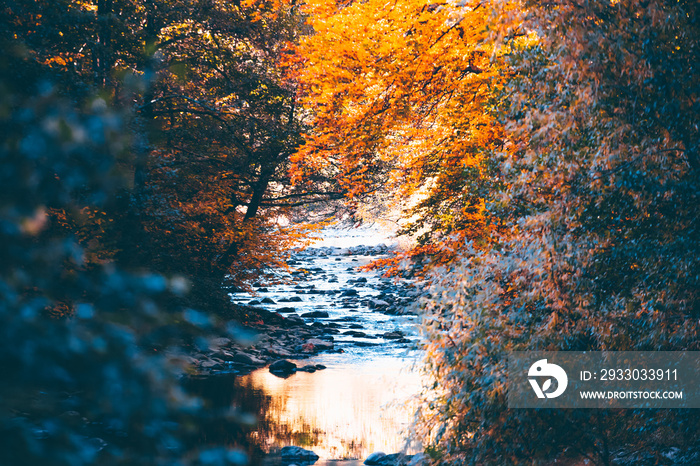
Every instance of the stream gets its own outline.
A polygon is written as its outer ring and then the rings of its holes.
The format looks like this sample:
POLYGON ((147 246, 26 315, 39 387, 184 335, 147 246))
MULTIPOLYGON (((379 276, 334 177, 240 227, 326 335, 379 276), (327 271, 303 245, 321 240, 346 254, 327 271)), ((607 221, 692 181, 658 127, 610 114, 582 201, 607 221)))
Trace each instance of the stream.
POLYGON ((246 375, 220 379, 216 386, 209 386, 210 396, 217 397, 217 391, 237 390, 244 397, 235 401, 242 410, 257 413, 257 422, 250 436, 261 451, 272 454, 262 462, 267 465, 285 464, 273 455, 284 446, 293 445, 314 451, 320 458, 314 465, 358 465, 374 451, 416 453, 421 445, 405 445, 404 432, 411 421, 415 407, 414 397, 420 392, 421 382, 416 365, 420 358, 419 352, 413 349, 418 338, 417 316, 403 314, 403 309, 416 300, 419 293, 408 281, 382 278, 376 271, 359 271, 357 268, 388 255, 392 240, 377 235, 376 230, 338 230, 325 231, 323 241, 295 255, 289 263, 296 283, 256 288, 256 293, 230 293, 234 302, 251 305, 259 303, 269 310, 301 315, 307 323, 320 322, 333 327, 334 351, 296 362, 303 364, 321 364, 327 368, 313 373, 298 372, 286 378, 280 377, 263 368, 246 375), (305 312, 326 311, 329 317, 304 317, 305 312))

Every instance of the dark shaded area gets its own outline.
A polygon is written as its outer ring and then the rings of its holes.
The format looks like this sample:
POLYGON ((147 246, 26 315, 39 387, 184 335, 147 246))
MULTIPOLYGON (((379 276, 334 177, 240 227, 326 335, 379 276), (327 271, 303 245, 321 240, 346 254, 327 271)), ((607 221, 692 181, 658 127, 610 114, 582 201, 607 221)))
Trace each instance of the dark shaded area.
POLYGON ((239 409, 215 410, 187 390, 181 378, 191 370, 186 354, 207 348, 209 336, 236 336, 236 323, 261 317, 229 304, 221 284, 227 273, 236 284, 261 274, 285 255, 265 221, 269 213, 260 208, 273 178, 284 174, 283 162, 297 142, 299 128, 291 105, 292 88, 285 85, 277 67, 282 42, 294 39, 300 19, 278 5, 256 4, 246 10, 229 2, 102 0, 92 1, 3 1, 0 5, 0 271, 0 463, 4 465, 116 465, 241 464, 256 460, 256 453, 235 437, 214 435, 217 426, 241 433, 252 420, 239 409), (236 254, 222 254, 235 243, 236 254), (239 104, 221 104, 239 98, 239 104))

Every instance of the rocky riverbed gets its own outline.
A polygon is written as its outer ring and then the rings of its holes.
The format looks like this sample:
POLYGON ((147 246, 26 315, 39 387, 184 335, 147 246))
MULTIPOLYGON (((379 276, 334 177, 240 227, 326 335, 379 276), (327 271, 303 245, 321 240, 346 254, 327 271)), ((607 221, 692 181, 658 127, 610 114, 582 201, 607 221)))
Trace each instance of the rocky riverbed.
POLYGON ((288 262, 289 269, 280 276, 282 283, 274 285, 255 284, 253 293, 231 290, 230 299, 246 311, 250 321, 242 330, 249 342, 220 338, 212 341, 208 350, 195 354, 193 360, 198 374, 204 378, 235 375, 237 384, 255 387, 276 403, 287 406, 269 416, 278 419, 262 429, 278 433, 259 436, 269 457, 265 464, 273 465, 310 464, 355 466, 363 463, 388 465, 419 464, 420 456, 394 454, 384 455, 380 450, 391 452, 402 449, 403 441, 399 431, 407 426, 412 412, 406 405, 387 419, 382 411, 383 403, 392 402, 390 387, 398 380, 409 381, 409 395, 418 391, 417 376, 403 374, 405 367, 410 366, 418 336, 413 304, 422 296, 424 285, 409 279, 383 278, 377 271, 362 271, 362 266, 392 254, 390 244, 343 246, 322 246, 296 251, 288 262), (306 438, 305 443, 281 439, 280 433, 296 438, 306 438), (273 381, 290 378, 281 386, 273 381))
POLYGON ((368 348, 387 345, 399 348, 409 348, 416 338, 411 306, 421 295, 420 287, 410 280, 383 278, 376 272, 362 272, 359 268, 373 260, 385 257, 391 252, 387 245, 310 248, 296 252, 288 262, 290 270, 281 278, 289 283, 272 286, 254 285, 254 293, 230 292, 231 299, 246 310, 252 322, 240 330, 247 334, 243 341, 221 338, 211 340, 208 350, 193 354, 192 362, 198 373, 203 375, 221 373, 246 374, 260 367, 270 365, 270 371, 284 377, 298 371, 312 372, 326 368, 319 365, 307 365, 293 360, 301 360, 322 352, 345 352, 350 346, 368 348))

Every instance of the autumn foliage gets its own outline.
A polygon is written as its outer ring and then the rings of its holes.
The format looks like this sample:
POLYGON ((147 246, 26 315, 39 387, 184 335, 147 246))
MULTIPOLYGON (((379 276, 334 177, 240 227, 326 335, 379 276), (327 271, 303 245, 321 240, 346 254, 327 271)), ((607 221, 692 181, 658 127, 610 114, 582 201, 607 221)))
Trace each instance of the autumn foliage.
POLYGON ((435 4, 408 0, 390 3, 370 1, 345 4, 310 3, 315 33, 298 47, 304 63, 299 73, 314 126, 303 148, 293 157, 298 167, 333 172, 347 187, 354 202, 389 198, 404 209, 404 232, 417 236, 418 244, 409 256, 428 255, 434 270, 430 297, 422 303, 427 371, 435 385, 426 394, 414 429, 437 464, 500 464, 563 461, 663 463, 675 447, 689 458, 697 454, 698 419, 685 411, 607 412, 543 412, 506 410, 505 359, 513 350, 698 350, 698 178, 700 29, 696 1, 451 2, 435 4))
POLYGON ((493 45, 487 41, 490 9, 481 7, 461 11, 450 6, 417 2, 387 2, 370 1, 341 5, 329 5, 325 2, 310 2, 309 7, 315 34, 304 39, 298 49, 303 61, 299 74, 304 101, 311 114, 314 129, 307 136, 305 146, 292 158, 300 174, 326 170, 340 179, 350 198, 357 202, 367 198, 402 211, 404 233, 419 235, 419 243, 411 255, 428 253, 434 260, 445 261, 455 256, 455 248, 468 239, 482 245, 488 244, 501 223, 484 204, 487 194, 498 181, 494 176, 490 153, 504 148, 503 126, 487 111, 500 70, 492 64, 493 45))
POLYGON ((700 150, 700 3, 694 0, 420 1, 146 0, 39 0, 1 2, 0 77, 0 240, 0 296, 2 384, 0 435, 16 463, 91 464, 99 453, 108 464, 198 464, 201 447, 190 442, 203 413, 188 406, 171 361, 153 350, 170 344, 168 330, 193 341, 210 317, 182 307, 196 304, 217 311, 227 302, 222 283, 243 287, 285 266, 286 254, 315 228, 291 223, 299 209, 344 197, 350 212, 363 206, 399 213, 400 233, 415 240, 414 248, 384 263, 398 270, 404 259, 423 266, 430 292, 422 303, 426 376, 430 378, 413 429, 434 464, 658 464, 698 462, 699 417, 686 411, 515 411, 506 409, 505 355, 514 350, 699 350, 700 237, 698 233, 700 150), (90 414, 96 421, 87 434, 55 411, 63 403, 90 414), (93 440, 99 434, 120 448, 100 451, 93 440), (48 385, 60 403, 43 402, 48 385), (56 444, 36 442, 44 434, 56 444))
POLYGON ((56 86, 62 94, 79 101, 98 96, 100 110, 126 109, 129 150, 115 154, 118 169, 128 182, 114 200, 98 209, 87 201, 79 213, 51 209, 52 225, 76 233, 95 261, 115 260, 127 267, 155 269, 167 274, 186 274, 195 282, 228 280, 231 284, 244 287, 284 266, 289 248, 307 236, 309 228, 289 222, 296 207, 338 196, 334 183, 318 179, 303 188, 291 185, 289 158, 302 142, 303 114, 297 101, 295 84, 285 73, 290 48, 307 30, 301 13, 290 3, 271 1, 228 2, 220 1, 106 1, 90 2, 63 0, 56 2, 7 3, 5 12, 10 20, 7 32, 19 49, 38 66, 52 73, 46 86, 56 86))

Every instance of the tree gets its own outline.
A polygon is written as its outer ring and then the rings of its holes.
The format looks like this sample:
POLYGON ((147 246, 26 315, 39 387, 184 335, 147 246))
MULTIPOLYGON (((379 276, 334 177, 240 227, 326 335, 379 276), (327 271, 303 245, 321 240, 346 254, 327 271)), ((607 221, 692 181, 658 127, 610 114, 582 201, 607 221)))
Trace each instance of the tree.
POLYGON ((695 350, 698 339, 697 143, 698 41, 697 5, 693 2, 597 1, 464 3, 435 5, 407 1, 388 3, 314 4, 315 33, 299 46, 303 64, 300 74, 313 115, 314 129, 296 160, 311 171, 328 170, 340 178, 354 197, 380 191, 416 199, 408 232, 429 232, 423 245, 447 249, 432 262, 449 261, 434 271, 430 296, 423 303, 427 371, 436 389, 427 391, 414 434, 425 441, 436 464, 497 464, 564 459, 609 464, 614 456, 651 463, 668 461, 663 451, 676 446, 692 457, 697 440, 697 421, 687 412, 555 412, 508 411, 505 406, 505 359, 512 350, 695 350))
POLYGON ((281 60, 286 45, 297 37, 304 21, 292 7, 272 2, 254 2, 243 5, 221 2, 182 21, 163 27, 156 45, 161 61, 150 99, 141 106, 141 112, 151 118, 149 140, 153 141, 153 161, 144 199, 144 208, 150 240, 149 253, 154 261, 167 270, 179 269, 201 276, 211 276, 217 284, 230 272, 237 284, 257 279, 262 271, 284 265, 284 251, 300 236, 293 227, 280 227, 279 220, 289 213, 290 199, 304 200, 306 194, 293 192, 287 180, 286 164, 290 155, 300 143, 302 126, 295 101, 293 83, 285 81, 281 60))
MULTIPOLYGON (((197 20, 228 34, 259 40, 274 12, 260 12, 273 4, 247 6, 246 18, 223 14, 235 7, 221 2, 136 2, 101 0, 95 3, 79 1, 3 2, 0 25, 0 238, 4 247, 0 251, 0 423, 2 464, 242 464, 248 459, 236 434, 212 446, 200 431, 213 423, 237 434, 242 425, 235 412, 206 409, 181 381, 187 366, 180 356, 187 350, 206 347, 208 336, 233 335, 228 321, 193 309, 186 273, 209 272, 215 256, 180 270, 163 257, 188 241, 156 243, 169 233, 160 229, 179 220, 190 222, 184 233, 211 241, 210 231, 201 231, 201 224, 215 224, 227 216, 240 229, 244 217, 254 218, 269 204, 284 203, 298 194, 270 178, 261 201, 247 183, 259 181, 260 167, 284 163, 284 151, 294 144, 295 122, 280 122, 289 104, 282 84, 261 95, 277 78, 262 55, 259 68, 245 69, 245 61, 229 65, 243 67, 237 81, 255 101, 255 113, 229 115, 221 105, 206 120, 195 116, 205 98, 224 99, 231 94, 215 88, 212 95, 197 96, 177 77, 174 58, 192 60, 214 48, 212 34, 200 42, 186 35, 172 41, 170 26, 199 36, 200 29, 189 30, 188 14, 197 13, 197 20), (206 125, 221 115, 231 124, 254 127, 253 155, 248 161, 234 147, 225 147, 237 133, 206 125), (177 173, 168 163, 186 161, 174 158, 184 140, 189 150, 186 168, 177 173), (229 210, 232 191, 248 211, 229 210), (212 187, 204 182, 236 175, 236 181, 212 187), (164 99, 180 86, 190 94, 164 99), (173 118, 161 124, 164 117, 170 100, 173 118), (284 139, 274 134, 290 123, 284 139), (220 157, 208 168, 207 156, 220 157), (173 192, 175 199, 155 198, 173 192), (272 191, 284 198, 270 200, 272 191), (220 162, 231 162, 226 172, 220 162)), ((252 250, 279 247, 263 224, 240 246, 240 257, 252 250)), ((195 62, 199 85, 213 84, 213 70, 195 62)), ((223 59, 243 56, 247 43, 233 41, 223 59)), ((216 296, 199 297, 197 304, 217 308, 216 296)), ((199 259, 197 249, 188 249, 176 260, 199 259)), ((219 275, 215 293, 223 295, 219 275)), ((216 243, 219 252, 228 245, 216 243)))
MULTIPOLYGON (((283 265, 287 248, 305 234, 306 227, 285 223, 294 207, 338 197, 337 189, 326 182, 307 191, 289 183, 288 158, 301 142, 302 120, 295 96, 295 83, 285 75, 285 50, 305 32, 304 18, 293 5, 271 1, 235 2, 187 0, 103 0, 91 2, 39 2, 26 6, 10 2, 7 11, 13 17, 12 32, 37 60, 51 68, 64 94, 77 98, 99 92, 108 105, 115 104, 131 108, 133 114, 126 126, 133 135, 132 148, 119 159, 120 167, 132 174, 133 181, 101 215, 111 220, 109 231, 86 231, 84 237, 105 236, 105 253, 125 266, 156 268, 165 273, 181 273, 202 278, 192 282, 212 284, 204 294, 211 294, 226 275, 239 286, 283 265)), ((77 223, 64 212, 57 212, 66 227, 77 223)))
POLYGON ((311 113, 313 127, 304 146, 294 157, 299 179, 324 170, 337 177, 354 203, 369 198, 396 204, 404 215, 403 233, 419 235, 419 245, 409 255, 430 254, 437 262, 450 260, 455 254, 454 249, 467 238, 485 246, 490 242, 491 233, 499 228, 500 221, 493 211, 495 205, 487 205, 492 187, 499 185, 488 153, 503 147, 503 128, 484 108, 489 107, 493 83, 499 72, 490 59, 493 49, 486 41, 489 10, 479 3, 457 10, 449 6, 407 1, 389 3, 370 1, 346 5, 312 1, 310 15, 315 34, 304 38, 298 49, 301 62, 298 72, 303 89, 304 103, 311 113))
POLYGON ((422 413, 419 433, 435 435, 429 446, 443 462, 497 463, 560 457, 609 464, 614 456, 633 462, 668 462, 662 454, 674 446, 692 457, 697 444, 697 421, 688 411, 556 412, 509 411, 505 409, 505 355, 511 350, 697 350, 698 275, 688 271, 698 270, 696 145, 698 108, 695 104, 699 31, 693 19, 698 5, 682 2, 586 2, 562 2, 554 6, 525 2, 516 15, 499 10, 501 43, 513 51, 505 56, 508 73, 497 108, 514 150, 504 153, 501 174, 507 187, 503 193, 513 211, 519 213, 499 247, 489 251, 467 250, 459 264, 436 280, 431 299, 425 303, 430 371, 443 391, 422 413), (523 34, 533 37, 519 42, 506 39, 523 34), (673 119, 670 114, 681 109, 681 117, 673 119))

